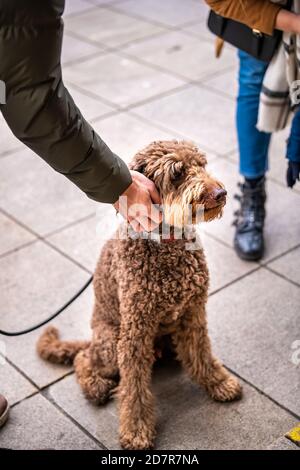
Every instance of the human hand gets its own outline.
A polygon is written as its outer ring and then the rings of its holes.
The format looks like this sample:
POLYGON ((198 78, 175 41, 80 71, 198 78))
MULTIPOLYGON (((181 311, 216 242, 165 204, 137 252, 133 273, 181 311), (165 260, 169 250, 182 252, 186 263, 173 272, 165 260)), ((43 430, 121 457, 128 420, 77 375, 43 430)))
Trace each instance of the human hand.
POLYGON ((275 24, 275 28, 285 32, 300 34, 300 15, 282 8, 278 13, 276 19, 275 24))
POLYGON ((300 172, 300 162, 296 162, 290 161, 288 163, 288 167, 286 175, 287 185, 287 186, 291 188, 295 185, 297 179, 299 182, 300 172))
POLYGON ((160 204, 161 202, 160 196, 153 182, 141 173, 132 170, 131 173, 132 179, 132 183, 125 191, 114 205, 115 209, 127 220, 136 232, 148 231, 149 232, 155 229, 159 225, 162 220, 162 213, 152 204, 160 204))

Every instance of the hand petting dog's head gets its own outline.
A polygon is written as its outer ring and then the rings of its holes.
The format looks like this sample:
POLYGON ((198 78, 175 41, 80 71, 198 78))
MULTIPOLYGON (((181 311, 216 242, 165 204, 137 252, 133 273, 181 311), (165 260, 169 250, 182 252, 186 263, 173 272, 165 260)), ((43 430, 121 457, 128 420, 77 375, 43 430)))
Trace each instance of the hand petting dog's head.
POLYGON ((226 191, 222 183, 211 176, 206 170, 206 156, 192 142, 171 140, 173 141, 157 141, 152 143, 143 150, 136 154, 131 165, 131 169, 141 172, 154 182, 160 193, 163 202, 164 216, 165 222, 173 226, 181 227, 191 223, 195 224, 204 221, 209 221, 221 217, 223 208, 226 202, 226 191))

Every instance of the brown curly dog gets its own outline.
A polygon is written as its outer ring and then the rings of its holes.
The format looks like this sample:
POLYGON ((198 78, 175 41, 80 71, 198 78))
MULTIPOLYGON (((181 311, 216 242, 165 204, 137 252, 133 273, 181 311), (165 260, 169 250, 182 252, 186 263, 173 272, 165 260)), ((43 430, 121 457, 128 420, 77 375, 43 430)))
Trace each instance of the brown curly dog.
MULTIPOLYGON (((198 207, 202 208, 202 220, 208 221, 221 216, 226 199, 226 192, 221 183, 210 176, 205 170, 206 158, 191 142, 162 141, 153 143, 134 157, 131 168, 141 172, 154 181, 162 197, 164 208, 164 220, 172 230, 166 239, 162 234, 158 240, 130 236, 111 239, 104 245, 94 276, 95 303, 92 320, 93 337, 90 343, 61 341, 55 328, 49 327, 38 341, 37 350, 42 358, 58 363, 74 363, 77 378, 87 398, 97 404, 102 404, 107 400, 119 382, 118 391, 120 414, 120 444, 127 449, 145 449, 153 447, 155 435, 154 399, 151 390, 152 367, 155 360, 155 342, 165 335, 171 339, 177 357, 189 375, 196 383, 205 387, 212 398, 221 401, 228 401, 241 397, 241 387, 237 379, 229 373, 212 353, 208 334, 205 307, 207 301, 209 276, 204 254, 192 224, 185 230, 188 224, 186 207, 192 208, 192 223, 197 219, 198 207), (182 238, 174 237, 177 230, 186 232, 182 238)), ((127 224, 123 224, 122 231, 127 230, 127 224)))

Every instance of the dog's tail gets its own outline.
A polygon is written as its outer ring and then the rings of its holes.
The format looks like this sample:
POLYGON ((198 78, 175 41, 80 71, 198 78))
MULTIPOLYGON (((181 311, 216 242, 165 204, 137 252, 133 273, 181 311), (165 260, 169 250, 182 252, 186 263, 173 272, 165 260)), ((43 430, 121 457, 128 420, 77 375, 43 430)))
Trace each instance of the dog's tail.
POLYGON ((90 343, 89 341, 61 341, 59 338, 59 334, 58 329, 50 325, 43 333, 40 337, 37 343, 37 351, 40 356, 45 360, 58 364, 65 364, 67 365, 72 364, 74 359, 78 352, 89 347, 90 343))

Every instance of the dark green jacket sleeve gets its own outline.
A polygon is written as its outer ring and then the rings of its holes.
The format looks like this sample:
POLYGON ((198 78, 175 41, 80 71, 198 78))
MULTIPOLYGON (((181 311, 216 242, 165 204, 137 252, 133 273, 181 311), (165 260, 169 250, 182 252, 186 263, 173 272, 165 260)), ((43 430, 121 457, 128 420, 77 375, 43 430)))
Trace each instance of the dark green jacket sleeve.
POLYGON ((42 158, 57 171, 67 177, 91 198, 98 201, 111 203, 115 202, 118 198, 131 183, 130 173, 125 163, 112 152, 83 117, 63 83, 60 61, 63 31, 63 23, 61 17, 64 7, 64 0, 0 0, 0 79, 6 84, 6 104, 1 104, 1 112, 15 136, 42 158))

